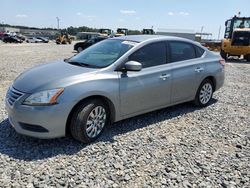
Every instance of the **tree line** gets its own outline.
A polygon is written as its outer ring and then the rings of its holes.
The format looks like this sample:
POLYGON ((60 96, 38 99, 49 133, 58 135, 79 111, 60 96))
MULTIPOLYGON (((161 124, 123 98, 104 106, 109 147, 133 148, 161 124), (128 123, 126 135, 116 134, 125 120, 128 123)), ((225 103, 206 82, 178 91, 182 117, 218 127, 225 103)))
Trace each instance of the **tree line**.
MULTIPOLYGON (((61 30, 59 31, 66 32, 71 35, 75 35, 79 32, 98 32, 99 30, 99 28, 93 28, 85 26, 75 27, 71 26, 63 29, 59 29, 61 30)), ((31 27, 25 26, 16 25, 4 24, 0 24, 0 27, 8 27, 24 29, 45 30, 56 30, 58 29, 48 27, 44 28, 31 27)), ((138 30, 130 30, 127 32, 131 35, 134 35, 139 34, 142 32, 138 30)))

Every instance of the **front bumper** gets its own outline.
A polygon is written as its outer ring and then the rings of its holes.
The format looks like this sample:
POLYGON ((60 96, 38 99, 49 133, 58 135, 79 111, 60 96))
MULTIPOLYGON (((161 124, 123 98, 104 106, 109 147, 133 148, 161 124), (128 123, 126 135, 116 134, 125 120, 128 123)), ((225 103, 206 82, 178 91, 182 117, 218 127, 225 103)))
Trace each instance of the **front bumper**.
POLYGON ((65 136, 67 119, 70 112, 69 105, 67 104, 59 104, 48 106, 32 106, 22 105, 22 100, 28 96, 23 96, 11 105, 6 99, 5 103, 8 114, 9 121, 10 123, 18 133, 29 136, 44 139, 56 138, 65 136))

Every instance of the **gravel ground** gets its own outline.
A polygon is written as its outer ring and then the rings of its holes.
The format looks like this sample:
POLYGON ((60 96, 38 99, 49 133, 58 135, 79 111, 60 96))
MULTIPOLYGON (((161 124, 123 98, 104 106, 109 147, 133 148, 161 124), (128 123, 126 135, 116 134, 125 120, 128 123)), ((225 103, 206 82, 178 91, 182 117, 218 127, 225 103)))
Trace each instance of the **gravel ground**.
POLYGON ((226 79, 224 87, 214 94, 214 99, 207 108, 199 109, 188 103, 153 112, 117 123, 108 127, 102 136, 94 143, 88 145, 79 143, 69 138, 65 138, 50 140, 40 140, 18 135, 9 124, 4 106, 4 98, 8 87, 17 75, 23 71, 33 66, 48 61, 62 59, 73 55, 72 51, 73 45, 66 45, 58 46, 54 44, 23 44, 19 45, 7 44, 0 44, 0 78, 1 82, 0 93, 0 187, 250 187, 250 109, 249 105, 250 99, 250 62, 232 60, 226 64, 226 79))

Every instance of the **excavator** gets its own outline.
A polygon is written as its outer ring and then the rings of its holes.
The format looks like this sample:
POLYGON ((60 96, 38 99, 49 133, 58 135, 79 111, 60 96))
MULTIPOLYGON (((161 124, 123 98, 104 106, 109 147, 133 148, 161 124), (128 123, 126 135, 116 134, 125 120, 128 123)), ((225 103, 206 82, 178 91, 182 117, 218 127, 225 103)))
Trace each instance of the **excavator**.
POLYGON ((225 33, 223 41, 222 39, 221 51, 220 53, 223 58, 226 59, 230 56, 236 56, 241 57, 241 55, 243 55, 245 60, 250 61, 250 17, 240 17, 240 13, 237 17, 235 14, 235 16, 225 22, 225 33))

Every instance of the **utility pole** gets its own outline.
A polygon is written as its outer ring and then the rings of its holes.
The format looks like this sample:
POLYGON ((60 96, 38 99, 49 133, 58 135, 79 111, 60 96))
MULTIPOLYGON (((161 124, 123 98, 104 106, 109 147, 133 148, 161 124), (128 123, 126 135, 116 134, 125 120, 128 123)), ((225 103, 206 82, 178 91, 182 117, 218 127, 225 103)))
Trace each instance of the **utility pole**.
POLYGON ((220 24, 218 36, 218 41, 220 39, 221 27, 221 26, 220 24))
POLYGON ((204 26, 201 27, 200 36, 202 41, 202 35, 203 37, 202 31, 203 33, 204 26))
POLYGON ((201 28, 201 32, 200 33, 202 34, 204 27, 203 25, 201 28))
POLYGON ((59 31, 59 24, 60 20, 59 17, 56 17, 57 21, 57 28, 59 31))

